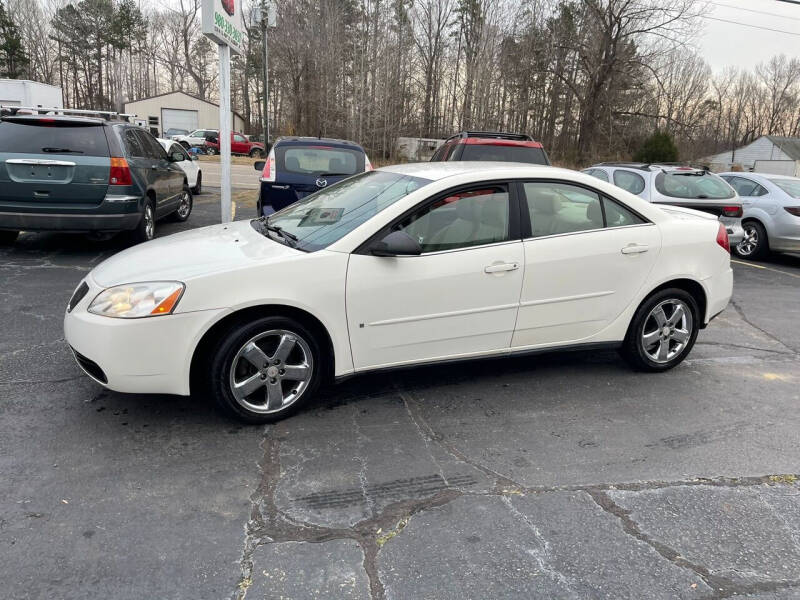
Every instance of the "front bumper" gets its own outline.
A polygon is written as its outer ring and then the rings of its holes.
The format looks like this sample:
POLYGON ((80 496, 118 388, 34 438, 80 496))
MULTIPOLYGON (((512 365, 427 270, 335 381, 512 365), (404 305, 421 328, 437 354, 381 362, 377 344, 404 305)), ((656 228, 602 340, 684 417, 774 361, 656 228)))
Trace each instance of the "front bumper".
POLYGON ((156 393, 188 395, 190 391, 190 375, 191 357, 202 335, 225 309, 216 309, 134 319, 120 319, 101 316, 87 312, 87 307, 102 289, 87 278, 90 289, 71 311, 65 314, 64 325, 65 339, 71 348, 80 367, 94 380, 112 390, 127 393, 156 393))
POLYGON ((14 209, 10 207, 0 208, 0 230, 81 232, 92 231, 118 231, 135 229, 141 219, 139 208, 142 199, 138 196, 118 195, 107 195, 101 204, 92 209, 68 210, 68 205, 58 209, 51 208, 46 211, 39 210, 38 212, 14 209))

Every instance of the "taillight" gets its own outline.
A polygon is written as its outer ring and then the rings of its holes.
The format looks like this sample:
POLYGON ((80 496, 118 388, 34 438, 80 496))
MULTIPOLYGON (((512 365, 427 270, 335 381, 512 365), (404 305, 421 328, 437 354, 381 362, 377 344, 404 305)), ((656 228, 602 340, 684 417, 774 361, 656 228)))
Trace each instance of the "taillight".
POLYGON ((275 156, 274 149, 271 150, 265 162, 265 164, 260 180, 264 182, 274 182, 276 178, 275 160, 275 156))
POLYGON ((372 171, 373 169, 373 167, 368 157, 365 153, 365 171, 372 171))
POLYGON ((109 178, 109 185, 132 185, 132 180, 130 168, 125 158, 113 157, 111 159, 109 178))
POLYGON ((720 223, 716 239, 716 242, 726 251, 730 254, 730 245, 728 236, 727 231, 724 225, 720 223))
POLYGON ((743 210, 741 206, 737 206, 724 206, 722 210, 725 217, 741 217, 743 213, 743 210))
POLYGON ((800 206, 796 207, 784 207, 785 210, 794 216, 800 217, 800 206))

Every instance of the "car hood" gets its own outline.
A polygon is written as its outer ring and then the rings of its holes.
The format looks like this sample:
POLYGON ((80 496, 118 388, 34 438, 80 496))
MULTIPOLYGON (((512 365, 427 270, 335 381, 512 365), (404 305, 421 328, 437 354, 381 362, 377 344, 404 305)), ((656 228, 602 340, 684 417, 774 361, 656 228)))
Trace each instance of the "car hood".
POLYGON ((305 253, 269 239, 252 228, 250 220, 210 226, 177 233, 129 248, 104 261, 91 272, 91 277, 99 286, 106 287, 135 282, 168 280, 185 281, 221 272, 243 268, 255 262, 262 263, 297 258, 305 253))

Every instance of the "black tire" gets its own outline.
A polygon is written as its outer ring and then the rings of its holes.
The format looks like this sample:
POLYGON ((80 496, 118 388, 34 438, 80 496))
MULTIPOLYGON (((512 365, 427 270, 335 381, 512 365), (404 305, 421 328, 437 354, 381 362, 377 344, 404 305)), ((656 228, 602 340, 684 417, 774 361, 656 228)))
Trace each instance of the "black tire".
POLYGON ((259 148, 255 148, 251 150, 249 154, 250 158, 264 158, 265 154, 263 150, 259 148))
POLYGON ((766 230, 760 222, 756 221, 747 221, 742 224, 745 231, 745 239, 739 244, 735 245, 733 249, 737 256, 744 259, 761 260, 767 258, 770 253, 768 236, 766 230))
POLYGON ((10 245, 14 243, 18 237, 20 232, 16 231, 0 230, 0 245, 10 245))
POLYGON ((660 372, 668 370, 681 363, 691 350, 696 340, 702 320, 697 303, 693 296, 683 289, 675 288, 668 288, 655 293, 642 302, 630 323, 626 337, 620 350, 621 355, 636 370, 651 372, 660 372), (669 312, 670 307, 682 306, 684 315, 687 308, 690 319, 682 320, 678 314, 678 322, 671 327, 672 333, 666 333, 664 327, 669 328, 675 313, 669 312), (661 305, 662 315, 667 318, 667 324, 659 325, 652 313, 661 305), (679 340, 673 337, 675 329, 681 337, 688 333, 688 338, 679 340), (667 351, 663 357, 659 352, 663 347, 665 342, 667 351), (654 345, 648 345, 645 340, 653 340, 654 345), (684 346, 678 350, 680 343, 684 346), (672 352, 676 353, 672 356, 668 356, 672 352), (653 351, 657 356, 653 358, 653 351))
POLYGON ((197 176, 196 185, 192 189, 192 193, 195 195, 200 195, 202 192, 202 172, 200 171, 197 176))
POLYGON ((149 241, 155 237, 156 220, 155 219, 155 203, 152 197, 148 197, 143 207, 140 220, 136 227, 130 234, 130 238, 132 243, 136 244, 149 241))
POLYGON ((193 207, 193 199, 192 192, 188 185, 184 184, 182 193, 184 194, 178 207, 170 216, 173 221, 184 222, 188 219, 191 214, 193 207), (187 209, 184 202, 188 202, 188 209, 187 209))
POLYGON ((208 147, 207 149, 206 147, 206 154, 210 156, 213 156, 217 154, 217 149, 212 147, 208 147))
POLYGON ((205 387, 218 407, 225 413, 247 423, 268 423, 283 419, 295 412, 313 396, 319 386, 326 368, 319 343, 304 325, 292 319, 284 317, 264 317, 255 321, 234 326, 222 336, 214 354, 209 357, 207 363, 205 387), (250 394, 239 401, 233 391, 231 378, 252 382, 255 387, 250 394), (306 380, 298 382, 281 371, 281 366, 301 368, 303 364, 309 367, 306 380), (253 355, 268 362, 257 366, 241 354, 251 341, 256 343, 261 353, 253 355), (293 344, 282 364, 279 358, 279 349, 286 333, 293 344), (285 406, 270 408, 268 402, 270 390, 280 390, 280 397, 285 406))

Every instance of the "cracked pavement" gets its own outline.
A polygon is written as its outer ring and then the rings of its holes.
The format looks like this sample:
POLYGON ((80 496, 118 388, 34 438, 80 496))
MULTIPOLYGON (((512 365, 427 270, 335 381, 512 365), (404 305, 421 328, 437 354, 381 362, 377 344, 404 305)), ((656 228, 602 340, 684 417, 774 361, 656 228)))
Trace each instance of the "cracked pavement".
MULTIPOLYGON (((437 599, 458 598, 722 598, 785 599, 800 597, 800 415, 800 256, 782 256, 763 263, 735 264, 734 303, 701 334, 690 358, 672 372, 653 376, 631 372, 612 352, 579 352, 428 367, 358 377, 330 388, 294 418, 266 427, 247 427, 224 419, 199 399, 125 395, 104 390, 80 373, 63 340, 61 322, 67 298, 85 272, 122 247, 120 241, 90 242, 79 236, 25 233, 14 247, 0 250, 0 579, 6 598, 269 598, 437 599)), ((195 212, 187 224, 162 224, 160 234, 215 222, 219 199, 212 191, 197 198, 195 212)), ((236 214, 244 219, 255 210, 244 203, 236 214)))

